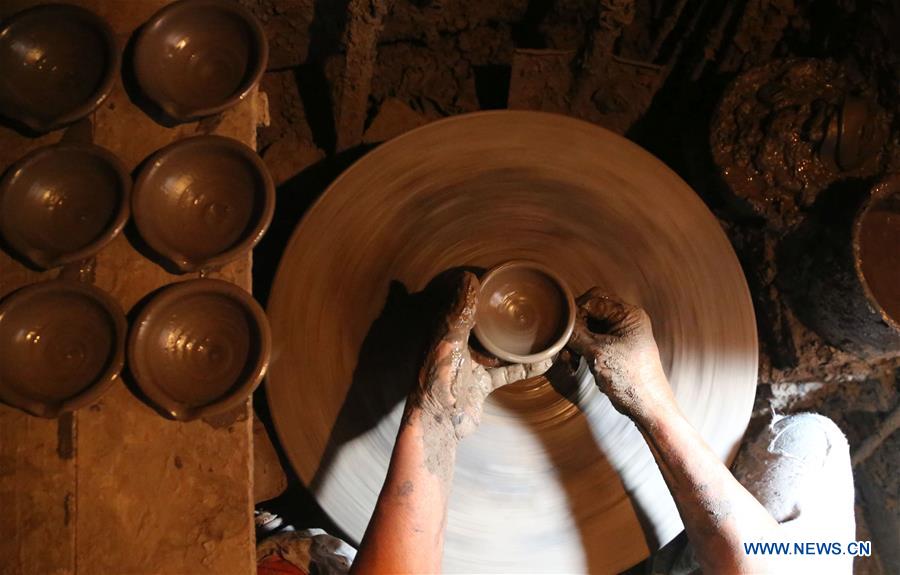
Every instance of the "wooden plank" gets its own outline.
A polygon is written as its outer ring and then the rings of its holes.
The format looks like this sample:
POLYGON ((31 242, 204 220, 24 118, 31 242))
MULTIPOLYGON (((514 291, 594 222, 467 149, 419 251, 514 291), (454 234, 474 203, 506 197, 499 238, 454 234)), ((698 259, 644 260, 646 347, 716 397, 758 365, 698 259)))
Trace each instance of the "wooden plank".
POLYGON ((75 523, 75 494, 76 490, 75 463, 71 450, 72 418, 53 420, 38 419, 0 404, 0 572, 4 575, 46 574, 51 575, 74 573, 75 523))
MULTIPOLYGON (((76 413, 60 431, 59 422, 40 420, 0 405, 0 568, 2 573, 252 573, 256 571, 252 514, 252 421, 249 401, 230 418, 182 423, 166 420, 138 399, 120 379, 97 403, 76 413)), ((254 148, 257 117, 256 93, 220 118, 167 128, 155 123, 130 101, 119 77, 110 98, 92 115, 94 142, 115 152, 132 171, 151 153, 169 142, 197 134, 214 133, 236 138, 254 148)), ((113 295, 127 311, 148 294, 165 284, 199 275, 173 276, 134 249, 130 232, 115 240, 97 255, 93 282, 113 295)), ((75 2, 95 10, 111 23, 123 47, 134 30, 166 0, 90 0, 75 2)), ((55 277, 59 272, 34 273, 0 252, 0 296, 24 284, 55 277)), ((60 131, 34 141, 0 128, 0 159, 4 168, 29 149, 59 140, 60 131)), ((207 274, 251 289, 251 259, 249 255, 207 274)), ((37 2, 13 0, 2 7, 5 14, 37 2)))

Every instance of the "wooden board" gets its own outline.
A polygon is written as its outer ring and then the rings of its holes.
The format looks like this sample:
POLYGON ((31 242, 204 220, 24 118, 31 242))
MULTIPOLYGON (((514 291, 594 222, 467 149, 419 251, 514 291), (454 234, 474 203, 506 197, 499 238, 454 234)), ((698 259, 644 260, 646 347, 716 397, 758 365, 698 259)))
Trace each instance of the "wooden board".
MULTIPOLYGON (((375 149, 340 176, 302 219, 284 253, 268 304, 273 332, 273 361, 266 391, 280 441, 299 476, 310 485, 323 508, 351 538, 361 539, 384 479, 407 393, 415 382, 422 350, 429 340, 427 303, 417 294, 438 273, 457 266, 487 268, 510 259, 533 259, 555 270, 578 294, 596 284, 649 312, 664 365, 681 408, 721 460, 731 461, 744 431, 753 405, 758 361, 756 328, 748 288, 738 261, 719 224, 698 197, 675 173, 640 147, 600 127, 563 116, 531 112, 502 111, 457 116, 413 130, 375 149)), ((447 518, 444 570, 448 572, 619 572, 636 563, 682 530, 679 514, 650 451, 636 427, 599 392, 583 363, 578 381, 564 387, 541 378, 500 389, 489 398, 479 431, 461 442, 447 518)))
MULTIPOLYGON (((103 573, 255 573, 255 557, 252 512, 252 441, 250 401, 230 416, 211 423, 200 421, 182 423, 166 420, 142 402, 119 380, 96 404, 58 420, 37 419, 0 404, 0 574, 103 573)), ((203 132, 234 137, 254 148, 258 112, 255 92, 238 106, 215 119, 168 128, 155 123, 131 102, 119 77, 111 96, 91 115, 94 143, 114 151, 132 171, 153 151, 175 140, 203 132)), ((123 234, 98 254, 93 269, 93 283, 111 293, 127 311, 148 293, 168 283, 198 275, 173 276, 140 254, 123 234)), ((86 6, 108 20, 123 48, 135 29, 164 4, 164 0, 95 0, 73 2, 86 6)), ((30 149, 60 140, 63 130, 33 140, 0 127, 0 169, 5 169, 30 149)), ((39 273, 31 271, 0 251, 0 298, 24 284, 56 278, 60 270, 39 273)), ((251 289, 251 259, 249 254, 209 274, 251 289)), ((0 18, 37 2, 14 0, 2 3, 0 18)))

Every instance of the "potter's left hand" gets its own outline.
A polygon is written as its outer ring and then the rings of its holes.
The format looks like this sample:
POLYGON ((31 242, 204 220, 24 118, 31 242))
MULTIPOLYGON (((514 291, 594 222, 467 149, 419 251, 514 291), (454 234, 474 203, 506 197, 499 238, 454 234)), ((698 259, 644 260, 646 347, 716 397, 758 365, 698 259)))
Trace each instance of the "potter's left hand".
POLYGON ((453 302, 438 331, 435 343, 429 352, 419 375, 418 385, 411 395, 411 401, 422 408, 428 415, 451 426, 457 439, 464 437, 475 430, 479 424, 485 399, 494 390, 505 385, 543 374, 551 367, 552 358, 539 363, 524 365, 517 364, 491 368, 487 368, 474 361, 468 345, 469 336, 474 325, 480 284, 472 273, 464 272, 453 298, 453 302))

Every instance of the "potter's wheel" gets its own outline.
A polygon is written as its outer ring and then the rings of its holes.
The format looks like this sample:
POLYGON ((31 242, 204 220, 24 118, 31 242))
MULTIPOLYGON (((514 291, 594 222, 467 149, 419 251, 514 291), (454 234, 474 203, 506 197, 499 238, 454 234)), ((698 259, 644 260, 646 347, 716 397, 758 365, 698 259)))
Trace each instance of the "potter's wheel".
MULTIPOLYGON (((456 117, 415 130, 372 151, 340 177, 305 217, 283 255, 268 307, 275 344, 267 394, 279 436, 297 473, 313 490, 320 504, 351 537, 361 539, 385 475, 402 408, 402 399, 412 383, 422 344, 426 301, 405 291, 418 292, 440 271, 460 265, 487 267, 508 259, 534 259, 556 270, 577 294, 596 284, 648 309, 664 364, 682 409, 722 459, 730 461, 749 419, 756 384, 757 348, 753 310, 741 268, 718 223, 691 189, 662 163, 632 143, 599 127, 559 116, 525 112, 495 112, 456 117)), ((628 568, 683 529, 675 507, 649 450, 634 426, 597 391, 582 364, 579 381, 559 391, 543 379, 500 390, 490 398, 480 430, 461 443, 448 515, 444 561, 445 571, 483 572, 572 571, 612 572, 628 568)))

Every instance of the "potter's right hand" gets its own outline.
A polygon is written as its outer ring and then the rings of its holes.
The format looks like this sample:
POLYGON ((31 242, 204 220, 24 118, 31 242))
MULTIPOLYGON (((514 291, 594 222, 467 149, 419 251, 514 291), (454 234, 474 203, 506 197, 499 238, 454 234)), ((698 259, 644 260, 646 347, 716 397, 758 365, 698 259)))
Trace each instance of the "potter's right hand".
POLYGON ((662 367, 649 316, 642 308, 623 302, 595 287, 577 299, 578 308, 574 330, 568 345, 570 349, 584 358, 599 387, 610 399, 614 407, 620 412, 633 418, 641 418, 651 413, 654 409, 674 403, 674 398, 662 367))

